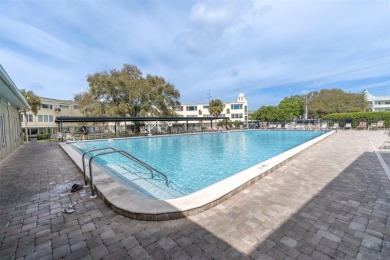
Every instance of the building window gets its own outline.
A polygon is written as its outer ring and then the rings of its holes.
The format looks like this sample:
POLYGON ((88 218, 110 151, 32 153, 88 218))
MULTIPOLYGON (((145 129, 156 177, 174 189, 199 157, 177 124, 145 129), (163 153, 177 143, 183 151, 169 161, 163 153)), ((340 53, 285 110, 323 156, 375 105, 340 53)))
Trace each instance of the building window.
POLYGON ((230 114, 230 109, 227 109, 227 114, 230 114))
POLYGON ((386 101, 385 103, 386 105, 390 105, 390 102, 386 101))
POLYGON ((75 109, 79 109, 79 105, 73 105, 74 110, 75 109))
POLYGON ((42 106, 41 107, 45 109, 51 109, 54 107, 50 104, 42 104, 42 106))
POLYGON ((208 109, 209 107, 209 105, 205 105, 204 104, 203 109, 208 109))
POLYGON ((188 115, 185 117, 197 117, 197 115, 188 115))
POLYGON ((187 106, 186 109, 186 111, 196 111, 197 110, 197 106, 187 106))
POLYGON ((243 114, 241 113, 237 113, 239 114, 231 114, 231 118, 243 118, 243 114))
POLYGON ((26 115, 28 116, 28 122, 33 122, 33 115, 31 114, 26 115))
POLYGON ((60 108, 69 108, 69 105, 65 104, 60 104, 60 108))
POLYGON ((237 110, 242 109, 242 104, 232 104, 231 107, 232 110, 237 110))
POLYGON ((174 106, 174 111, 183 111, 183 106, 176 106, 175 108, 174 106))
POLYGON ((202 111, 200 109, 198 112, 199 115, 202 115, 202 111))
POLYGON ((38 115, 38 122, 53 122, 53 116, 51 115, 38 115))
POLYGON ((18 141, 19 139, 19 126, 17 118, 13 118, 13 122, 14 134, 14 141, 18 141))
POLYGON ((6 142, 5 129, 5 125, 4 114, 0 114, 0 124, 1 138, 1 142, 2 146, 5 146, 6 142))

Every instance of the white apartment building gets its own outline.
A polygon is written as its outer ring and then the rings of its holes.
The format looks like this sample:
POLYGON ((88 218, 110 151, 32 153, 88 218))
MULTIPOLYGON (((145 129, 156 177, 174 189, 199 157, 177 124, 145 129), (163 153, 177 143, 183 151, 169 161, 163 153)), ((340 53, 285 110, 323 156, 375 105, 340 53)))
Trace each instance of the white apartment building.
MULTIPOLYGON (((38 111, 37 115, 34 115, 31 111, 27 112, 28 128, 30 134, 49 134, 58 132, 58 126, 55 122, 55 118, 58 116, 83 116, 79 110, 79 106, 74 101, 70 100, 62 100, 40 97, 41 101, 41 107, 38 111)), ((77 132, 80 126, 76 123, 70 123, 62 127, 64 132, 77 132)), ((24 119, 22 114, 21 119, 23 122, 22 126, 25 127, 24 119)))
POLYGON ((390 96, 375 96, 371 94, 366 90, 364 92, 366 101, 367 101, 370 103, 372 111, 375 112, 390 112, 390 96))
MULTIPOLYGON (((221 114, 222 117, 229 117, 231 121, 238 121, 242 122, 246 126, 248 123, 248 104, 244 94, 240 93, 238 96, 237 101, 233 102, 223 102, 223 110, 221 114)), ((201 103, 197 104, 183 104, 175 108, 175 112, 180 116, 185 117, 211 117, 208 109, 209 107, 209 103, 201 103)))

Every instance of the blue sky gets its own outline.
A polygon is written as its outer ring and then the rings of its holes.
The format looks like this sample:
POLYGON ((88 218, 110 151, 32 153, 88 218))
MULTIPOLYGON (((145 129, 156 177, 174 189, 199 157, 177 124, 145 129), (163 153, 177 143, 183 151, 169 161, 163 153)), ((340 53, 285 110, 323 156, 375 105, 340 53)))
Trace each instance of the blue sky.
POLYGON ((0 0, 0 62, 18 87, 32 90, 39 96, 61 99, 73 99, 73 95, 89 89, 86 79, 88 74, 122 68, 125 63, 136 65, 145 74, 162 76, 180 91, 182 103, 208 102, 210 92, 213 100, 234 101, 241 92, 247 96, 250 110, 255 110, 264 105, 276 105, 285 97, 327 88, 337 88, 356 93, 366 89, 374 95, 390 95, 390 0, 346 0, 244 1, 196 1, 162 0, 158 1, 76 0, 38 0, 32 1, 0 0))

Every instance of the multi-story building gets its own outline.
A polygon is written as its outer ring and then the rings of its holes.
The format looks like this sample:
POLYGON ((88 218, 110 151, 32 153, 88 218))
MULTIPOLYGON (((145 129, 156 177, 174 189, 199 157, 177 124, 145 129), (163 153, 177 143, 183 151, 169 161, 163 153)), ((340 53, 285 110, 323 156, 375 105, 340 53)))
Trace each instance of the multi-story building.
MULTIPOLYGON (((55 118, 58 116, 83 116, 79 110, 78 104, 71 100, 62 100, 40 97, 41 101, 41 107, 38 111, 37 115, 34 115, 30 110, 27 114, 27 118, 28 122, 27 126, 30 134, 49 134, 58 132, 58 127, 55 122, 55 118)), ((70 123, 62 127, 64 132, 77 132, 80 126, 76 123, 70 123)), ((22 121, 26 120, 22 115, 22 121)), ((23 125, 24 128, 24 122, 23 125)))
MULTIPOLYGON (((77 103, 71 100, 62 100, 40 97, 42 105, 36 116, 30 111, 27 113, 28 127, 29 134, 49 134, 58 132, 58 126, 55 122, 56 116, 85 116, 79 111, 77 103)), ((225 117, 229 117, 231 121, 239 121, 242 125, 247 126, 248 122, 248 104, 244 94, 241 93, 238 97, 236 102, 223 102, 223 111, 220 116, 225 117)), ((184 104, 175 108, 176 113, 180 116, 185 117, 211 117, 208 109, 209 105, 208 103, 202 103, 198 104, 184 104)), ((125 123, 121 123, 117 125, 110 123, 101 128, 94 125, 88 125, 89 132, 103 131, 103 127, 107 131, 113 131, 117 126, 119 130, 125 131, 125 123)), ((68 123, 62 126, 63 132, 67 132, 74 133, 79 131, 80 125, 77 123, 68 123)), ((25 118, 20 118, 24 122, 25 118)))
POLYGON ((371 94, 366 90, 364 92, 366 101, 367 101, 370 103, 372 111, 375 112, 381 112, 390 111, 390 96, 375 96, 371 94))
MULTIPOLYGON (((233 102, 223 102, 223 110, 220 116, 225 117, 229 117, 231 121, 239 121, 247 127, 248 121, 248 104, 244 94, 240 93, 237 99, 237 101, 233 102)), ((209 110, 209 103, 201 103, 197 104, 182 104, 181 106, 175 107, 175 111, 179 116, 186 117, 211 117, 209 110)))
POLYGON ((30 108, 27 102, 11 79, 0 64, 0 161, 20 146, 22 141, 21 134, 21 124, 19 114, 21 110, 30 108))

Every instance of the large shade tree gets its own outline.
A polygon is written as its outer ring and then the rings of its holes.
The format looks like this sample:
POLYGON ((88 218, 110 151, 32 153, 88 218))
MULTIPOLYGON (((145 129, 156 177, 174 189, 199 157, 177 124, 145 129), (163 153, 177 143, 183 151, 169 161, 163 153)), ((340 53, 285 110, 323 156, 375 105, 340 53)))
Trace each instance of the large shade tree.
POLYGON ((27 91, 24 89, 19 90, 24 97, 29 105, 31 109, 23 109, 22 112, 24 118, 25 136, 25 141, 28 142, 28 117, 27 112, 31 110, 32 113, 36 116, 41 106, 41 99, 32 91, 31 90, 27 91))
POLYGON ((321 118, 327 114, 338 113, 358 112, 362 112, 366 111, 369 107, 367 100, 365 102, 364 93, 351 93, 345 92, 340 89, 322 89, 324 90, 312 92, 308 94, 308 105, 309 117, 316 118, 321 118))
POLYGON ((280 120, 279 112, 278 107, 274 106, 267 105, 261 107, 252 114, 252 120, 267 121, 273 121, 280 120))
POLYGON ((215 117, 219 116, 222 113, 223 109, 223 104, 221 100, 217 99, 213 100, 212 99, 209 103, 209 107, 208 109, 210 114, 215 117))
POLYGON ((292 120, 297 117, 301 116, 303 113, 303 97, 298 95, 294 95, 283 99, 279 104, 278 107, 278 114, 283 118, 277 118, 280 120, 292 120))
POLYGON ((89 90, 85 92, 75 95, 74 100, 79 103, 81 113, 90 116, 129 116, 134 117, 150 115, 167 116, 173 115, 172 107, 179 105, 180 93, 173 85, 167 82, 161 77, 149 75, 143 77, 141 72, 136 66, 132 65, 124 64, 122 70, 112 70, 109 72, 99 72, 88 76, 89 90))
POLYGON ((364 93, 351 93, 345 92, 339 89, 323 89, 323 90, 311 92, 306 95, 298 96, 300 95, 294 95, 286 98, 281 101, 278 106, 262 106, 252 114, 252 119, 255 120, 267 121, 286 120, 292 120, 295 118, 302 117, 307 103, 308 108, 308 118, 321 118, 328 114, 337 113, 360 112, 367 111, 369 108, 369 103, 364 100, 364 93))

